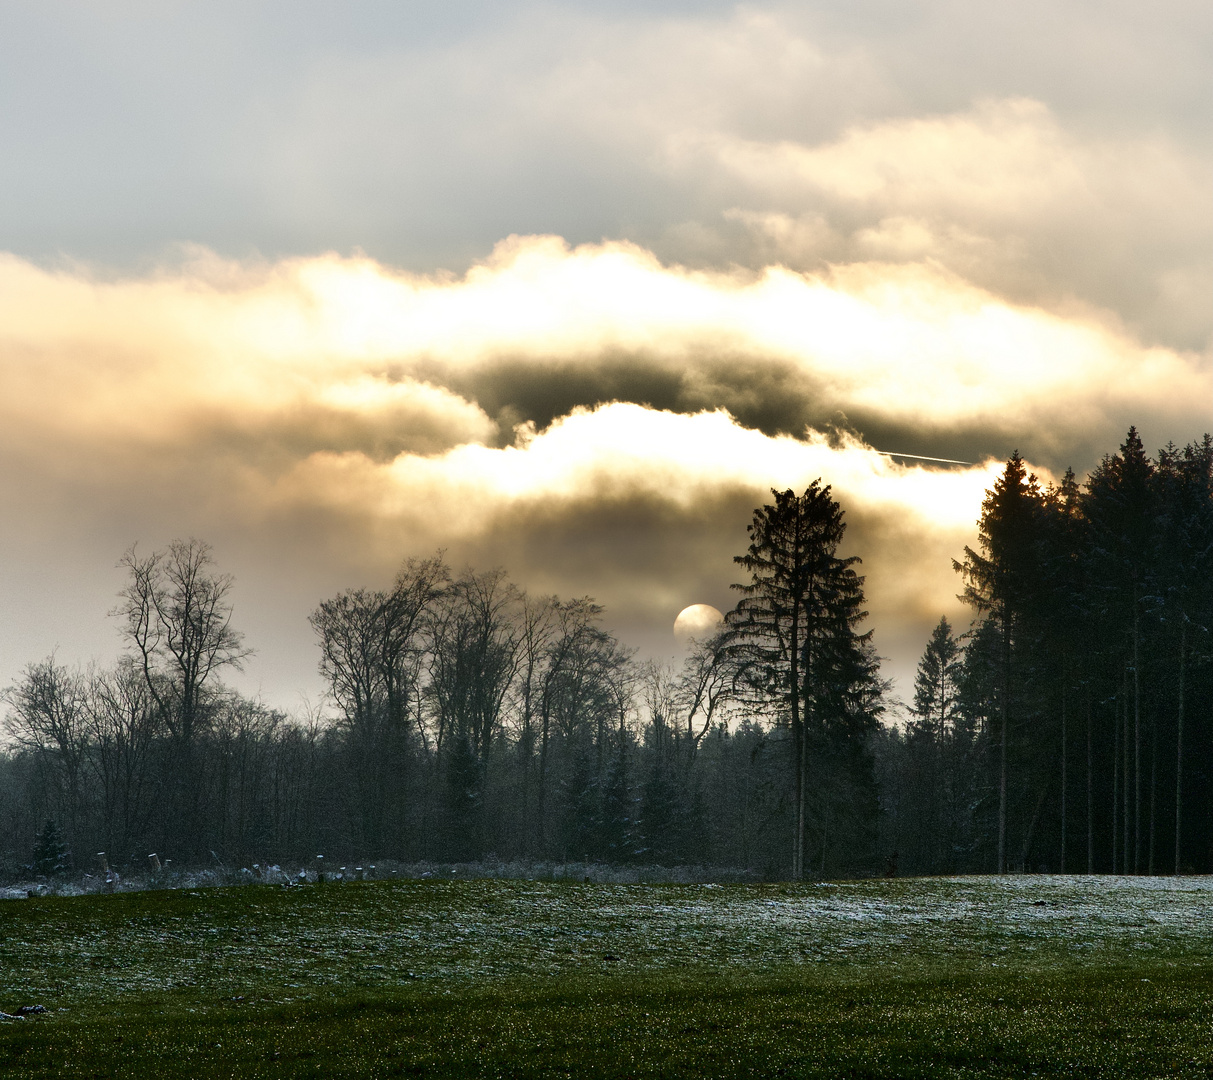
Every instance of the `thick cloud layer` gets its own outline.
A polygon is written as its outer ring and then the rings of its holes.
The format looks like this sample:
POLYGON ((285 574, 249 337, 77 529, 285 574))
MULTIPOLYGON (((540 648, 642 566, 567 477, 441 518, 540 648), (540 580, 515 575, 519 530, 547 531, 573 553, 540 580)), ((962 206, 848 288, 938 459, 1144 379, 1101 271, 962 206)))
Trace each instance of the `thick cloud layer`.
POLYGON ((577 242, 629 237, 668 260, 712 266, 785 262, 802 269, 839 261, 932 259, 986 288, 1045 306, 1077 300, 1114 311, 1149 341, 1204 349, 1210 336, 1213 147, 1208 104, 1213 98, 1213 18, 1200 0, 1149 6, 1069 0, 1003 6, 886 0, 748 5, 701 3, 525 5, 237 4, 12 6, 0 15, 0 138, 0 226, 11 248, 40 260, 63 254, 135 262, 183 240, 235 253, 303 254, 360 247, 390 263, 428 270, 469 264, 510 233, 556 233, 577 242))
POLYGON ((748 516, 771 486, 830 481, 849 512, 849 544, 864 557, 877 642, 904 677, 940 611, 957 612, 949 560, 968 541, 994 464, 1018 447, 1046 475, 1088 468, 1136 422, 1152 447, 1208 429, 1213 332, 1212 18, 1200 0, 1141 4, 1056 0, 1004 5, 869 0, 743 5, 709 2, 319 4, 189 2, 166 5, 8 5, 0 18, 0 420, 0 681, 58 644, 64 657, 111 653, 115 559, 127 545, 200 534, 238 579, 238 619, 260 652, 245 678, 281 704, 316 686, 305 613, 336 588, 387 580, 399 558, 445 546, 452 559, 505 565, 529 588, 596 595, 635 642, 660 653, 677 610, 695 601, 726 607, 748 516), (880 456, 875 449, 974 463, 956 466, 880 456))
MULTIPOLYGON (((930 264, 851 264, 815 276, 777 267, 757 273, 686 271, 629 244, 570 247, 556 238, 513 238, 461 278, 405 275, 361 257, 232 264, 200 251, 182 265, 139 278, 104 281, 83 272, 48 273, 12 256, 0 263, 0 452, 11 465, 0 482, 6 505, 7 605, 26 609, 2 644, 10 672, 76 607, 49 584, 66 564, 117 587, 107 569, 126 544, 192 533, 208 537, 239 580, 246 625, 262 656, 250 673, 275 697, 313 683, 304 614, 334 588, 385 581, 402 557, 445 547, 455 561, 504 565, 529 589, 592 595, 608 605, 617 628, 651 651, 671 650, 671 620, 690 602, 726 607, 747 520, 772 486, 801 488, 818 476, 833 485, 851 521, 848 548, 864 557, 877 640, 903 673, 912 665, 925 626, 956 606, 950 560, 972 536, 974 519, 1005 447, 1016 440, 1045 470, 1088 465, 1136 419, 1155 443, 1201 431, 1210 372, 1196 356, 1143 344, 1104 319, 1011 304, 930 264), (875 452, 879 450, 963 453, 969 468, 893 459, 875 452), (48 611, 32 616, 29 589, 50 588, 48 611)), ((68 646, 99 648, 104 606, 90 594, 94 617, 68 646)))

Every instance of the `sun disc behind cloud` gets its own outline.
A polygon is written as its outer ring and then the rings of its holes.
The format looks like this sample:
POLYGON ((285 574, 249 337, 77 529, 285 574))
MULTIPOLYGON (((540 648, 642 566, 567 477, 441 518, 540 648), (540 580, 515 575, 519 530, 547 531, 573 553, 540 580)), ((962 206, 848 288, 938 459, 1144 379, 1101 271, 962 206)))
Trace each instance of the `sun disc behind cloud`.
POLYGON ((685 644, 694 639, 702 639, 712 634, 723 621, 723 614, 711 604, 696 604, 684 608, 676 618, 673 627, 674 636, 680 643, 685 644))

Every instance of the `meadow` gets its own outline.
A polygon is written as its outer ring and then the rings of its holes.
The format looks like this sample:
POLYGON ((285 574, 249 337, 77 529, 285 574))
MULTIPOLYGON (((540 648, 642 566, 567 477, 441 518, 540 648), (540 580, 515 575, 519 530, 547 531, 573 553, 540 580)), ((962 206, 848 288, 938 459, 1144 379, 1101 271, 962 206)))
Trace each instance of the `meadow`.
POLYGON ((369 881, 295 887, 246 886, 0 901, 0 1012, 39 1003, 47 1013, 0 1023, 0 1073, 6 1077, 549 1076, 1179 1076, 1213 1074, 1213 884, 1203 878, 1011 877, 786 884, 628 885, 506 880, 369 881))

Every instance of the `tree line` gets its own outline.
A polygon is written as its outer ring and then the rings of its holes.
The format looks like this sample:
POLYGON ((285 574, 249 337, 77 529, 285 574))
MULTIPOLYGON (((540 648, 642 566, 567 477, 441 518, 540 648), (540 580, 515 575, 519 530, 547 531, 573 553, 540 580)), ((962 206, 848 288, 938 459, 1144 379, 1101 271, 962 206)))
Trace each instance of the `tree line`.
POLYGON ((389 588, 347 590, 318 604, 310 617, 327 692, 324 710, 294 718, 238 693, 222 681, 250 655, 232 620, 231 585, 202 541, 177 541, 161 552, 124 554, 125 585, 114 613, 126 647, 113 667, 70 667, 52 656, 29 666, 6 692, 8 745, 0 757, 0 810, 8 824, 8 873, 30 860, 57 873, 106 851, 111 864, 144 866, 151 851, 186 865, 305 861, 319 854, 352 861, 576 860, 729 866, 768 878, 1051 869, 1075 872, 1166 872, 1209 867, 1210 622, 1213 617, 1213 443, 1166 448, 1148 459, 1136 431, 1080 485, 1074 475, 1043 489, 1016 453, 982 504, 978 544, 955 563, 974 622, 961 634, 942 618, 924 650, 906 722, 887 722, 896 710, 867 623, 858 559, 842 555, 845 515, 827 485, 777 493, 753 514, 734 607, 711 638, 694 643, 680 667, 641 661, 609 632, 593 599, 529 595, 498 570, 451 569, 441 555, 405 561, 389 588))
POLYGON ((1151 459, 1133 428, 1116 453, 1105 456, 1081 486, 1070 470, 1058 485, 1042 486, 1015 453, 982 504, 977 549, 968 548, 955 565, 977 623, 959 637, 945 619, 936 627, 919 665, 911 722, 903 730, 881 732, 880 762, 886 843, 899 848, 905 868, 924 873, 1023 870, 1138 874, 1208 872, 1213 866, 1213 785, 1211 779, 1213 680, 1213 441, 1207 436, 1182 448, 1170 444, 1151 459))
MULTIPOLYGON (((151 852, 189 866, 314 859, 474 861, 490 858, 722 865, 787 877, 797 797, 803 835, 805 792, 830 790, 839 822, 846 820, 845 793, 814 753, 789 791, 788 743, 829 727, 823 715, 789 728, 776 702, 779 658, 760 649, 761 593, 775 588, 775 578, 750 587, 727 632, 693 646, 681 667, 640 661, 603 626, 603 609, 591 599, 527 595, 500 570, 454 572, 441 557, 406 560, 389 589, 350 589, 320 603, 310 616, 328 694, 324 714, 292 718, 224 685, 222 676, 250 655, 232 621, 231 577, 217 571, 208 545, 193 539, 144 556, 132 548, 121 560, 128 578, 114 613, 126 647, 113 667, 70 667, 54 656, 29 665, 5 695, 9 746, 0 760, 0 805, 10 828, 9 873, 38 849, 30 869, 91 865, 100 851, 112 865, 143 867, 151 852)), ((818 851, 813 866, 842 873, 864 869, 866 856, 841 824, 832 841, 837 863, 818 851)), ((815 484, 816 502, 841 521, 838 506, 815 484)), ((869 781, 863 795, 875 810, 875 788, 869 781)), ((838 753, 842 738, 822 743, 838 753)))

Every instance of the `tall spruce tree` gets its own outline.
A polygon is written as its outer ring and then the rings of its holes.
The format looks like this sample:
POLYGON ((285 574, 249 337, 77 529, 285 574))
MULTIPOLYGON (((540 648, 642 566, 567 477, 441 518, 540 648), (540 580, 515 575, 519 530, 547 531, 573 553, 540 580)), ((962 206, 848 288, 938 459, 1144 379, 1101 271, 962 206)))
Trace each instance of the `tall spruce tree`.
POLYGON ((933 631, 919 663, 915 679, 914 712, 919 721, 934 733, 945 733, 954 723, 959 707, 959 683, 961 667, 961 650, 946 616, 943 615, 933 631))
POLYGON ((919 862, 934 872, 950 869, 958 828, 960 776, 956 751, 962 750, 956 729, 960 714, 961 648, 946 617, 941 617, 925 647, 916 672, 913 718, 906 733, 906 751, 911 759, 915 782, 910 795, 920 822, 924 851, 917 853, 919 862))
POLYGON ((1213 439, 1207 434, 1200 443, 1190 444, 1181 452, 1170 446, 1160 453, 1158 467, 1163 513, 1162 553, 1159 566, 1160 590, 1169 647, 1173 652, 1173 674, 1176 690, 1175 708, 1174 873, 1179 874, 1184 864, 1183 845, 1184 777, 1186 764, 1184 739, 1190 689, 1191 658, 1207 653, 1213 595, 1213 439))
POLYGON ((954 569, 963 576, 964 588, 960 598, 993 621, 998 630, 1000 650, 999 725, 999 786, 997 872, 1007 872, 1008 740, 1012 721, 1014 692, 1013 665, 1017 632, 1024 626, 1040 577, 1040 532, 1043 497, 1035 476, 1029 474, 1017 450, 984 500, 979 525, 980 554, 967 546, 963 562, 953 560, 954 569))
POLYGON ((733 586, 743 597, 727 616, 726 645, 751 693, 791 730, 793 790, 793 844, 791 870, 793 879, 802 879, 805 869, 809 735, 833 728, 839 733, 851 720, 861 725, 879 710, 879 683, 870 649, 871 632, 859 634, 856 627, 863 621, 863 579, 854 572, 858 557, 840 558, 836 552, 846 530, 841 507, 817 479, 800 496, 791 490, 772 491, 775 501, 756 510, 749 528, 749 551, 733 560, 750 572, 750 581, 733 586))
MULTIPOLYGON (((1036 698, 1044 703, 1046 715, 1056 721, 1038 733, 1040 766, 1047 776, 1056 746, 1059 788, 1059 865, 1063 874, 1068 868, 1067 843, 1069 824, 1070 763, 1075 692, 1090 664, 1082 662, 1089 645, 1089 614, 1081 553, 1085 538, 1085 524, 1081 511, 1081 490, 1072 469, 1067 469, 1059 486, 1050 485, 1044 496, 1041 538, 1041 579, 1033 612, 1033 632, 1038 644, 1035 677, 1040 687, 1036 698)), ((1087 793, 1087 870, 1092 873, 1093 838, 1090 808, 1093 790, 1093 764, 1088 753, 1086 781, 1087 793)))
POLYGON ((1157 537, 1159 529, 1159 505, 1155 471, 1135 427, 1131 427, 1118 453, 1104 458, 1088 480, 1085 508, 1091 531, 1090 565, 1102 617, 1120 628, 1125 643, 1123 663, 1128 679, 1123 748, 1127 752, 1123 791, 1126 795, 1124 865, 1135 873, 1144 870, 1142 713, 1143 695, 1143 622, 1155 605, 1157 585, 1157 537))

